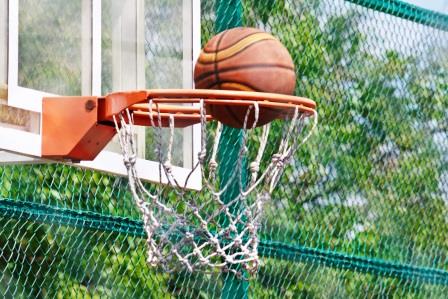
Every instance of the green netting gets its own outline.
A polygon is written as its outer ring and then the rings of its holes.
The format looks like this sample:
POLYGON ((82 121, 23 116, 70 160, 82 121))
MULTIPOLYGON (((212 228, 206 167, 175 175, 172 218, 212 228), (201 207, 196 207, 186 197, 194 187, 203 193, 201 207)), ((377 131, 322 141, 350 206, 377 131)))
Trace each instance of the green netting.
MULTIPOLYGON (((169 275, 150 268, 145 263, 144 234, 140 217, 127 190, 127 181, 123 178, 59 164, 0 166, 0 296, 8 298, 65 298, 98 297, 123 298, 211 298, 215 297, 332 298, 385 297, 446 298, 448 281, 448 125, 448 16, 421 9, 396 0, 359 0, 355 1, 329 0, 235 0, 231 1, 201 1, 201 29, 203 42, 220 30, 236 24, 259 27, 276 35, 288 48, 295 62, 297 75, 296 94, 314 99, 318 104, 320 123, 314 137, 297 153, 295 161, 286 171, 266 211, 261 234, 260 253, 263 263, 257 277, 247 283, 230 282, 226 275, 206 275, 181 272, 169 275)), ((221 154, 234 147, 238 139, 233 137, 221 154)))

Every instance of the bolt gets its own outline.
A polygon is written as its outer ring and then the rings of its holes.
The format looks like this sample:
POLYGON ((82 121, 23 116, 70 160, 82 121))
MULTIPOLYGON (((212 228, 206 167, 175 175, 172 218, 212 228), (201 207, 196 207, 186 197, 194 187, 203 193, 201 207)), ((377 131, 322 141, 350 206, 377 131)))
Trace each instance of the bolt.
POLYGON ((86 111, 90 111, 89 112, 93 110, 95 110, 93 109, 97 106, 96 105, 95 101, 91 100, 89 100, 85 103, 85 107, 86 111))

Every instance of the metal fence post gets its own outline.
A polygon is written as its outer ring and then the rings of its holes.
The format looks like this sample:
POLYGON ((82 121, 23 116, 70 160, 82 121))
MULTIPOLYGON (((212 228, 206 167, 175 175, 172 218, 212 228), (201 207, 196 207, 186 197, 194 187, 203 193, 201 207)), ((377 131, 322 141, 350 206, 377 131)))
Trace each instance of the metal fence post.
MULTIPOLYGON (((226 178, 230 177, 237 167, 237 163, 242 144, 242 135, 243 131, 239 129, 235 129, 227 126, 223 126, 218 156, 221 166, 218 173, 220 180, 220 184, 223 185, 227 183, 226 178)), ((217 0, 216 5, 216 19, 215 28, 218 33, 227 29, 237 27, 242 25, 242 0, 217 0)), ((237 298, 247 298, 247 294, 249 285, 247 280, 240 279, 233 274, 229 273, 224 278, 223 288, 221 297, 224 299, 237 298)), ((227 191, 223 193, 222 198, 223 202, 228 202, 235 198, 239 193, 239 184, 238 180, 234 180, 231 184, 227 191)), ((247 171, 243 165, 241 176, 242 184, 245 185, 247 180, 247 171)), ((236 213, 239 207, 237 204, 231 207, 236 213)), ((244 165, 247 161, 243 161, 244 165)))

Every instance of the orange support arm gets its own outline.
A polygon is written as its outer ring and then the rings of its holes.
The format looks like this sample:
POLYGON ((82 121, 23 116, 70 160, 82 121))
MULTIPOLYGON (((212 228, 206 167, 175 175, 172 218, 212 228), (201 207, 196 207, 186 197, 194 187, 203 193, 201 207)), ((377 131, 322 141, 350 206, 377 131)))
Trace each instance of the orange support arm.
MULTIPOLYGON (((129 108, 134 118, 135 125, 150 126, 149 109, 148 104, 138 104, 147 102, 147 91, 135 91, 133 92, 118 92, 104 97, 82 96, 54 97, 47 97, 43 99, 42 116, 42 146, 41 157, 55 159, 66 159, 74 161, 87 160, 93 160, 110 141, 116 133, 113 116, 129 108)), ((169 126, 169 115, 175 114, 175 126, 181 128, 193 125, 200 121, 199 109, 192 107, 161 104, 154 108, 153 115, 154 122, 157 126, 160 112, 161 126, 165 127, 169 126)))
POLYGON ((98 98, 94 97, 52 97, 43 99, 42 120, 42 157, 51 158, 76 160, 93 160, 98 154, 108 143, 112 139, 116 132, 114 126, 98 123, 98 98))

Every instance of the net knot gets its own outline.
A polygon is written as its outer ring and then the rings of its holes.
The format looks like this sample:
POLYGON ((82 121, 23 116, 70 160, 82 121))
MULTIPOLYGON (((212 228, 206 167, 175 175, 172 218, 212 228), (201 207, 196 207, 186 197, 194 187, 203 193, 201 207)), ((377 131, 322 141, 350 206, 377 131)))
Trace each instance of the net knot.
POLYGON ((258 271, 259 263, 258 259, 256 256, 253 260, 248 263, 242 266, 252 275, 254 274, 258 271))
POLYGON ((218 165, 216 161, 214 160, 210 160, 209 165, 210 172, 211 171, 213 172, 216 171, 218 165))
POLYGON ((138 157, 134 154, 130 155, 129 155, 123 158, 124 163, 126 168, 130 168, 135 165, 137 158, 138 157))
POLYGON ((231 256, 226 256, 225 258, 226 262, 230 264, 234 264, 234 258, 231 256))
POLYGON ((200 256, 199 259, 201 264, 204 266, 208 265, 210 263, 209 259, 208 259, 204 257, 200 256))
POLYGON ((148 253, 147 262, 149 265, 154 267, 158 265, 159 263, 159 259, 155 256, 153 252, 148 250, 148 253))
POLYGON ((259 171, 259 163, 257 162, 254 162, 250 163, 250 171, 253 173, 258 173, 259 171))
POLYGON ((206 152, 204 151, 200 151, 198 154, 198 161, 201 163, 199 164, 204 164, 206 156, 206 152))
POLYGON ((284 158, 283 160, 282 155, 277 153, 272 156, 272 161, 276 167, 277 166, 279 168, 283 168, 284 164, 284 158))
POLYGON ((164 164, 164 167, 169 175, 170 174, 172 173, 172 165, 170 161, 166 161, 164 164))
POLYGON ((234 246, 239 247, 241 246, 242 242, 241 238, 237 237, 234 239, 234 246))
POLYGON ((211 237, 210 240, 211 243, 217 247, 219 246, 219 240, 215 237, 211 237))
POLYGON ((225 251, 221 248, 218 247, 216 250, 217 254, 221 256, 225 257, 227 256, 225 251))
POLYGON ((200 249, 198 248, 194 248, 193 250, 193 254, 199 257, 202 262, 204 262, 204 258, 202 257, 202 253, 200 249))

